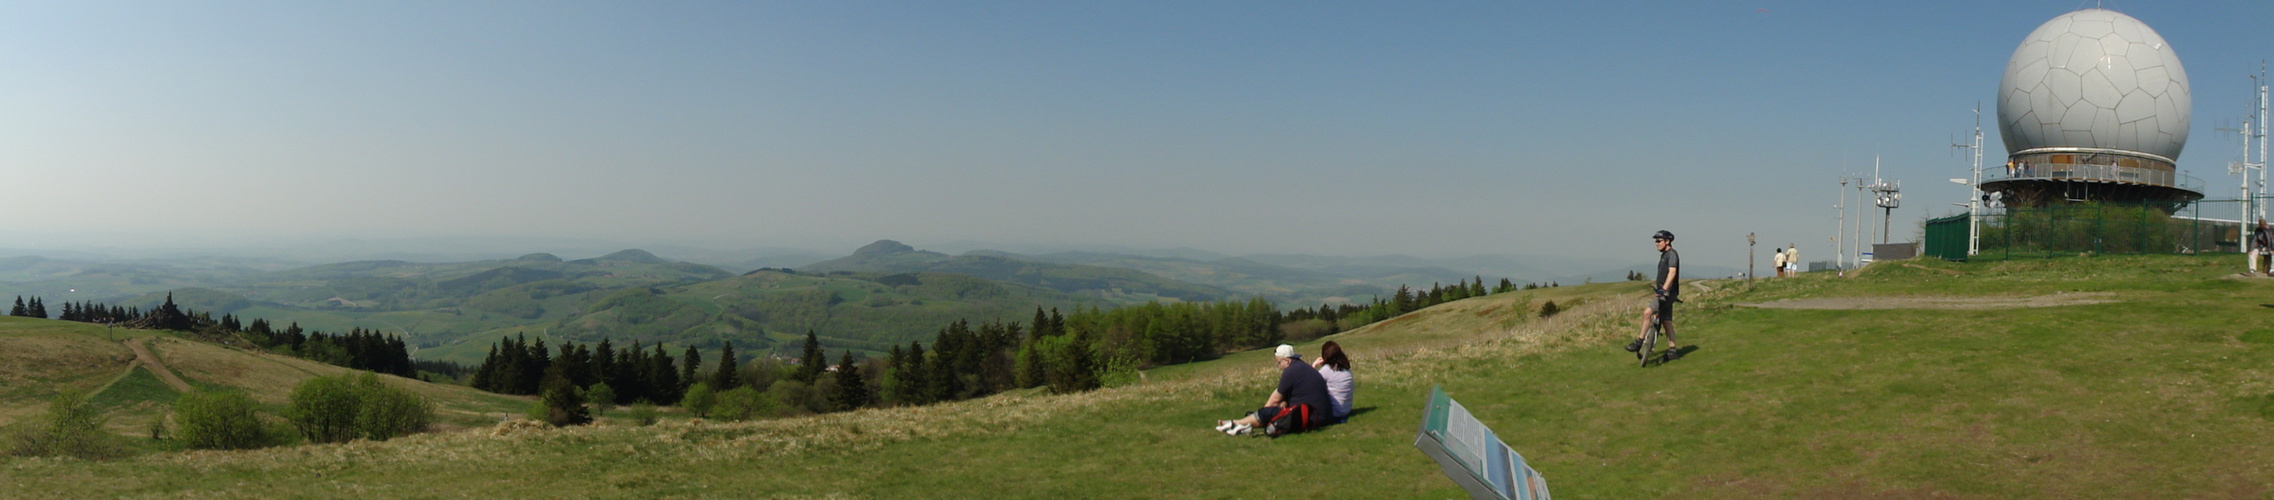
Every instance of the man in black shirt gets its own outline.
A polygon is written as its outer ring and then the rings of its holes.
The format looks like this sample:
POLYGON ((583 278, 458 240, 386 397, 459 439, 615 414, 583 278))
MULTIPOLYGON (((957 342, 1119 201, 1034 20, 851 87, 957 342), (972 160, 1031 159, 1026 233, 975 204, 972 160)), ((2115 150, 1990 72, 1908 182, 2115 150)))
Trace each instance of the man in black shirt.
POLYGON ((1245 435, 1279 417, 1281 413, 1296 412, 1286 418, 1303 418, 1301 425, 1290 426, 1297 430, 1315 428, 1331 421, 1332 403, 1324 377, 1308 364, 1301 361, 1293 346, 1282 344, 1275 350, 1274 361, 1282 371, 1277 387, 1259 410, 1238 420, 1220 421, 1217 430, 1233 435, 1245 435))
MULTIPOLYGON (((1643 313, 1643 331, 1647 331, 1653 321, 1662 320, 1661 331, 1666 340, 1668 352, 1679 352, 1676 347, 1673 326, 1673 304, 1678 301, 1679 289, 1678 273, 1679 263, 1679 253, 1671 247, 1675 236, 1668 231, 1660 230, 1653 235, 1653 242, 1660 255, 1652 285, 1655 297, 1643 313)), ((1639 357, 1643 339, 1638 336, 1626 349, 1637 352, 1639 357)))

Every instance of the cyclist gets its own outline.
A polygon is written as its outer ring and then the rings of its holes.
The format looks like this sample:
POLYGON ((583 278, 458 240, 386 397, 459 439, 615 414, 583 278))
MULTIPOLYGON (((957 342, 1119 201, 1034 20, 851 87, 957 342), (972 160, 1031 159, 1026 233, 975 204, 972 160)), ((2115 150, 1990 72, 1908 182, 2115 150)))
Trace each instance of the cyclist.
MULTIPOLYGON (((1655 277, 1651 284, 1655 297, 1643 312, 1643 332, 1647 333, 1653 322, 1657 322, 1666 341, 1669 358, 1678 357, 1672 325, 1673 321, 1673 304, 1679 301, 1679 283, 1678 279, 1679 255, 1672 247, 1674 235, 1667 230, 1659 230, 1652 236, 1653 242, 1660 255, 1655 277)), ((1637 354, 1638 358, 1642 357, 1643 338, 1639 336, 1625 348, 1637 354)))

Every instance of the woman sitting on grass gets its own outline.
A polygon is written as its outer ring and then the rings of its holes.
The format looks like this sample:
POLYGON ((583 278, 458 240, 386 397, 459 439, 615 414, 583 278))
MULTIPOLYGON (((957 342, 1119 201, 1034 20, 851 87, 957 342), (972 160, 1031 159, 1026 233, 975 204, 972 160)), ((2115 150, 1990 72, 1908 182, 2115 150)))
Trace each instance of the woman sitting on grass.
POLYGON ((1332 400, 1332 422, 1339 423, 1346 421, 1351 411, 1355 384, 1349 361, 1344 352, 1337 342, 1329 341, 1321 345, 1321 354, 1312 364, 1326 382, 1328 392, 1332 400))

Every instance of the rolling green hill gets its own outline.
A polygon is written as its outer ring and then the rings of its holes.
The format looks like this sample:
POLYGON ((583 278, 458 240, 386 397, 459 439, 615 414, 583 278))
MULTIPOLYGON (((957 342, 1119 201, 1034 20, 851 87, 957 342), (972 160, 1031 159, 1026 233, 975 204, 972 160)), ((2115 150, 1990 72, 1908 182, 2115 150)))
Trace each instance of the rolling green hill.
MULTIPOLYGON (((916 340, 929 341, 939 328, 960 319, 1024 321, 1038 307, 1068 309, 1080 306, 1104 304, 1101 300, 1037 287, 987 280, 965 275, 938 273, 885 274, 841 272, 821 276, 763 269, 737 277, 672 286, 623 288, 611 291, 582 306, 582 311, 534 329, 522 328, 496 334, 538 333, 549 339, 594 342, 606 337, 621 342, 665 343, 711 350, 730 340, 743 353, 767 351, 795 353, 807 330, 819 332, 823 346, 833 349, 854 349, 876 353, 916 340)), ((478 362, 491 340, 487 339, 434 349, 428 356, 478 362)))
POLYGON ((1411 444, 1425 394, 1441 386, 1543 472, 1558 498, 1886 498, 2265 497, 2274 481, 2274 367, 2273 280, 2231 278, 2234 257, 2147 256, 1971 263, 1883 263, 1846 280, 1819 273, 1782 280, 1690 282, 1679 331, 1694 348, 1681 361, 1641 369, 1618 347, 1633 330, 1642 284, 1621 283, 1541 289, 1449 303, 1331 337, 1353 353, 1358 413, 1346 424, 1277 440, 1222 436, 1206 427, 1259 404, 1274 378, 1262 351, 1155 369, 1128 385, 1066 396, 1023 391, 956 403, 742 423, 667 421, 661 425, 433 434, 385 442, 195 455, 163 454, 105 463, 0 458, 0 467, 25 495, 110 496, 208 494, 292 496, 342 491, 412 496, 471 491, 508 496, 730 496, 755 491, 787 496, 912 497, 1463 497, 1411 444), (1541 320, 1537 311, 1551 299, 1566 312, 1541 320))
POLYGON ((55 303, 67 300, 152 308, 171 293, 180 304, 196 311, 263 319, 325 331, 367 328, 404 335, 409 342, 431 346, 460 341, 478 333, 557 321, 575 314, 585 304, 619 289, 698 282, 731 276, 711 266, 666 260, 640 250, 625 250, 595 258, 566 261, 549 254, 530 254, 513 259, 447 263, 422 263, 402 261, 360 261, 272 270, 192 273, 173 267, 64 264, 39 258, 15 258, 8 261, 41 280, 7 285, 55 303))

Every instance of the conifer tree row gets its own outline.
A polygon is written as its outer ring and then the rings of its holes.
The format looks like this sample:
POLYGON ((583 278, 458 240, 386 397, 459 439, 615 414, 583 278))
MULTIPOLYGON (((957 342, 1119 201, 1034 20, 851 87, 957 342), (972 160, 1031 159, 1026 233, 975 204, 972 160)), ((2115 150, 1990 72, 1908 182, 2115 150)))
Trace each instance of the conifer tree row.
POLYGON ((41 298, 35 296, 27 303, 22 296, 18 296, 9 313, 10 316, 23 317, 49 318, 48 312, 41 298))
POLYGON ((1108 380, 1144 367, 1213 358, 1227 352, 1268 347, 1290 339, 1304 340, 1364 325, 1442 303, 1517 290, 1507 279, 1491 288, 1479 277, 1450 285, 1436 284, 1425 290, 1401 286, 1391 296, 1357 304, 1329 304, 1283 311, 1261 298, 1212 302, 1151 303, 1107 309, 1094 307, 1066 313, 1038 307, 1029 322, 958 320, 939 329, 928 347, 922 340, 890 347, 882 359, 860 360, 848 349, 831 364, 817 331, 809 331, 795 359, 763 356, 746 364, 727 341, 713 364, 703 365, 701 352, 691 346, 676 360, 664 355, 659 345, 651 356, 637 344, 620 352, 610 339, 592 345, 566 344, 549 350, 543 341, 517 337, 501 340, 474 371, 473 387, 509 394, 536 394, 555 383, 586 390, 605 383, 620 404, 642 401, 673 405, 694 383, 725 401, 735 397, 763 399, 793 412, 845 411, 862 407, 920 405, 986 396, 1019 388, 1047 387, 1054 392, 1075 392, 1099 388, 1108 380), (1305 324, 1312 327, 1292 337, 1289 332, 1305 324))
POLYGON ((586 391, 604 384, 615 397, 609 404, 630 404, 643 401, 663 405, 676 404, 685 391, 694 366, 700 364, 699 353, 689 348, 683 361, 670 356, 662 345, 644 346, 639 342, 618 350, 608 338, 596 344, 564 343, 549 351, 542 339, 531 342, 524 336, 502 339, 492 347, 482 363, 475 368, 469 385, 475 388, 504 394, 535 395, 552 383, 558 382, 586 391))
MULTIPOLYGON (((149 328, 198 333, 209 338, 230 339, 226 343, 245 343, 274 352, 350 368, 415 378, 418 369, 409 354, 407 345, 396 335, 358 328, 337 335, 303 329, 295 323, 280 330, 264 319, 255 318, 248 323, 233 315, 225 314, 217 320, 209 314, 185 310, 176 305, 170 292, 162 305, 147 312, 131 307, 112 306, 93 302, 65 303, 56 319, 89 323, 113 324, 130 328, 149 328)), ((28 302, 19 296, 16 306, 24 311, 19 316, 46 317, 44 300, 33 296, 28 302)))

